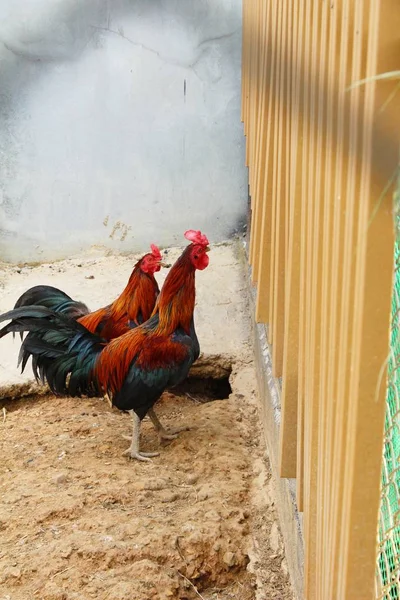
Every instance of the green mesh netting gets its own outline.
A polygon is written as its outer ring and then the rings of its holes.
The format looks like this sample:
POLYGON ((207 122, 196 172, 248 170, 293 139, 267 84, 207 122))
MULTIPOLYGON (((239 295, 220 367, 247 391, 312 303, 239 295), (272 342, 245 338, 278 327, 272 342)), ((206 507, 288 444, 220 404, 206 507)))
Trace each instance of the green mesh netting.
MULTIPOLYGON (((395 246, 395 277, 392 304, 392 317, 390 351, 388 366, 388 382, 383 459, 381 501, 378 537, 377 598, 385 600, 400 599, 400 216, 396 215, 397 240, 395 246)), ((395 199, 395 206, 400 206, 400 197, 395 199)), ((400 185, 397 194, 400 196, 400 185)))

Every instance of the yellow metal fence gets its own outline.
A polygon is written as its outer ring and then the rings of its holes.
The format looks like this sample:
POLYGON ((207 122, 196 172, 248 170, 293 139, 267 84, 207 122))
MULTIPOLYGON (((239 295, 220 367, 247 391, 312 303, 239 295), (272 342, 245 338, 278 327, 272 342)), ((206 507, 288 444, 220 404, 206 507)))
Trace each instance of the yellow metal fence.
POLYGON ((392 205, 394 176, 399 157, 400 107, 395 80, 376 80, 375 75, 400 69, 400 3, 396 0, 243 0, 242 118, 247 139, 246 159, 249 170, 251 202, 251 227, 249 257, 253 281, 257 286, 256 321, 266 323, 275 377, 283 377, 280 464, 282 477, 296 477, 298 506, 304 513, 305 565, 305 599, 365 600, 375 597, 376 534, 378 522, 393 270, 394 235, 392 205))

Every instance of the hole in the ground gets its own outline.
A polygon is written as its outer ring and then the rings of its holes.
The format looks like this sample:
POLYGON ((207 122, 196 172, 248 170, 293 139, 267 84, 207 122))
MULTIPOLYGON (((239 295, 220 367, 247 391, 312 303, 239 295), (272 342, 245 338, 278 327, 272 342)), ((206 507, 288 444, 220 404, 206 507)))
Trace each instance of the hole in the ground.
POLYGON ((207 378, 195 377, 188 377, 184 382, 173 388, 173 393, 177 395, 185 395, 194 400, 195 401, 204 403, 216 400, 228 398, 232 391, 229 381, 229 377, 227 377, 216 379, 211 377, 207 378))

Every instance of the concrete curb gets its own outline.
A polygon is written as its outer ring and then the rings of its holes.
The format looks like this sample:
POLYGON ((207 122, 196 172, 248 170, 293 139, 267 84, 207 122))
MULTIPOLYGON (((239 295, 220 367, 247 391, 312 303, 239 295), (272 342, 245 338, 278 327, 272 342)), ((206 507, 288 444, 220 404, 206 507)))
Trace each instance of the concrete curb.
MULTIPOLYGON (((279 434, 281 419, 281 382, 273 377, 272 372, 271 352, 267 340, 266 329, 264 325, 255 323, 253 317, 252 321, 254 348, 256 369, 262 413, 263 428, 272 471, 276 484, 277 506, 281 528, 285 545, 285 553, 292 583, 296 596, 300 600, 304 597, 303 593, 304 581, 304 551, 302 517, 297 508, 296 495, 296 483, 294 479, 281 478, 279 474, 279 434)), ((255 315, 255 289, 252 285, 249 275, 248 280, 249 297, 252 315, 255 315)))

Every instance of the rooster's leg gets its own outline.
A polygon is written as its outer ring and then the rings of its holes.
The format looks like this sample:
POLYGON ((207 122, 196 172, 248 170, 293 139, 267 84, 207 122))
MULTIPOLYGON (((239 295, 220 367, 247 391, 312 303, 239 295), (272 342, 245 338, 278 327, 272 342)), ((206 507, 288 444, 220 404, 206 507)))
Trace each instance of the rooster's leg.
POLYGON ((106 392, 105 391, 104 398, 108 403, 110 407, 111 409, 113 405, 112 404, 112 400, 110 398, 108 393, 106 392))
POLYGON ((133 428, 132 432, 131 445, 124 453, 129 455, 132 458, 142 461, 149 461, 152 459, 150 457, 158 456, 160 454, 157 452, 149 452, 151 453, 143 452, 139 452, 139 443, 140 427, 141 421, 140 419, 133 410, 130 411, 133 421, 133 428))
POLYGON ((165 429, 159 420, 153 408, 151 408, 147 413, 151 420, 158 434, 160 440, 172 440, 177 438, 179 432, 185 431, 189 429, 188 427, 183 427, 174 429, 169 431, 165 430, 165 429))

